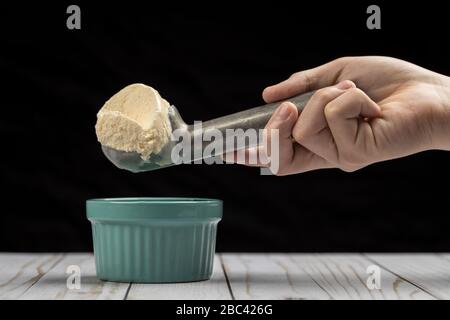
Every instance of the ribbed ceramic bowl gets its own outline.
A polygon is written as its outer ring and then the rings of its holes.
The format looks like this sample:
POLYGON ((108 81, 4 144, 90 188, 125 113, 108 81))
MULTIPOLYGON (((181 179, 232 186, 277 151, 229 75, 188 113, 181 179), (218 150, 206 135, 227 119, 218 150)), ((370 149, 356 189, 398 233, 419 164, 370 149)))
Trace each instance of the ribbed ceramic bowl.
POLYGON ((222 201, 213 199, 191 198, 111 198, 87 200, 87 216, 92 224, 94 248, 97 275, 100 279, 114 281, 150 283, 181 282, 204 280, 211 278, 214 258, 217 226, 222 216, 222 201))

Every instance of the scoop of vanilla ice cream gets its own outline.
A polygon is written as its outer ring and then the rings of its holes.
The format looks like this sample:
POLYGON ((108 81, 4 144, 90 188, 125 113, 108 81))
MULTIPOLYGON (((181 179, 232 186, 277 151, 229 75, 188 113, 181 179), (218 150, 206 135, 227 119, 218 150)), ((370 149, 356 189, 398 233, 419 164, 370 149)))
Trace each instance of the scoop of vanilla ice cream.
POLYGON ((118 92, 107 101, 100 110, 97 115, 97 122, 95 127, 98 140, 102 145, 122 151, 139 153, 145 161, 153 154, 158 154, 166 143, 170 140, 171 128, 168 112, 170 104, 164 99, 159 94, 156 90, 143 84, 131 84, 118 92))

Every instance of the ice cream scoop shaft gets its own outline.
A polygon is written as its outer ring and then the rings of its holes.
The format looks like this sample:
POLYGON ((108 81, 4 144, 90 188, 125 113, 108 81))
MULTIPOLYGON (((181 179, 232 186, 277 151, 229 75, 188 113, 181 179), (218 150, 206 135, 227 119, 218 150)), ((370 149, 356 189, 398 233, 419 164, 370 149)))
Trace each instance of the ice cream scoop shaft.
MULTIPOLYGON (((266 125, 274 112, 280 106, 282 102, 287 101, 292 102, 297 108, 299 112, 301 112, 313 94, 315 92, 310 92, 295 96, 285 100, 267 104, 257 107, 249 109, 229 115, 203 122, 200 130, 193 125, 188 126, 188 129, 193 137, 200 135, 204 135, 203 136, 211 130, 219 130, 222 137, 226 137, 226 130, 232 129, 236 130, 241 129, 245 131, 248 129, 263 129, 266 125)), ((202 139, 198 139, 203 141, 202 150, 211 143, 202 139)), ((248 142, 246 142, 245 148, 256 147, 248 142)), ((234 151, 242 148, 235 148, 232 150, 227 146, 226 152, 234 151)), ((225 140, 224 142, 224 153, 225 151, 225 140)))

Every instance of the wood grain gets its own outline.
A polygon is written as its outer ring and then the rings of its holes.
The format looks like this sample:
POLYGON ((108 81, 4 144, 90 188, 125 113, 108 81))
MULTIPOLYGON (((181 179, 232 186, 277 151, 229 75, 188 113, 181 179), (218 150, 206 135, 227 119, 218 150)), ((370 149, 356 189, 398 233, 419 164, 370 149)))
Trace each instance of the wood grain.
POLYGON ((95 275, 94 258, 92 254, 26 254, 0 253, 0 299, 186 299, 190 300, 203 299, 386 299, 450 299, 450 254, 263 254, 217 254, 215 258, 214 272, 211 280, 198 282, 170 284, 136 284, 105 282, 98 280, 95 275), (381 271, 381 289, 370 290, 366 284, 368 276, 367 267, 371 265, 378 265, 381 271), (79 266, 81 271, 81 289, 67 289, 67 267, 72 265, 79 266))
POLYGON ((368 276, 366 272, 368 266, 373 265, 371 261, 360 255, 306 254, 292 254, 288 255, 278 254, 265 255, 247 254, 224 254, 223 258, 225 267, 233 293, 237 299, 361 299, 365 300, 380 299, 433 299, 433 297, 412 284, 398 277, 386 270, 382 270, 381 277, 381 290, 370 290, 366 284, 368 276))
POLYGON ((175 300, 179 299, 186 300, 198 300, 207 299, 212 300, 221 299, 226 300, 231 299, 231 296, 221 264, 218 254, 215 258, 212 278, 208 281, 204 281, 184 283, 162 284, 132 284, 128 294, 127 299, 133 300, 154 299, 158 300, 162 299, 167 300, 175 300))
POLYGON ((92 254, 71 254, 64 257, 55 267, 51 269, 23 294, 19 299, 33 300, 31 299, 48 300, 94 300, 98 299, 105 300, 120 300, 125 298, 129 283, 104 282, 96 278, 94 258, 92 254), (66 272, 68 267, 73 265, 79 266, 81 271, 81 285, 80 289, 68 289, 67 282, 68 275, 66 272))
POLYGON ((434 297, 424 292, 419 288, 378 265, 374 263, 362 255, 358 254, 315 254, 311 255, 292 255, 291 257, 300 267, 305 269, 334 299, 341 300, 347 299, 356 300, 423 300, 434 299, 434 297), (370 289, 367 285, 367 280, 370 276, 367 272, 367 268, 374 265, 380 267, 380 289, 370 289))
POLYGON ((0 253, 0 299, 4 300, 9 299, 18 299, 28 290, 63 258, 63 254, 32 254, 0 253))
POLYGON ((396 274, 419 287, 439 299, 450 299, 450 260, 448 255, 424 254, 369 254, 368 257, 396 274))
POLYGON ((233 294, 236 299, 330 299, 330 297, 308 274, 298 267, 287 255, 245 254, 223 254, 222 257, 224 268, 228 277, 233 294))

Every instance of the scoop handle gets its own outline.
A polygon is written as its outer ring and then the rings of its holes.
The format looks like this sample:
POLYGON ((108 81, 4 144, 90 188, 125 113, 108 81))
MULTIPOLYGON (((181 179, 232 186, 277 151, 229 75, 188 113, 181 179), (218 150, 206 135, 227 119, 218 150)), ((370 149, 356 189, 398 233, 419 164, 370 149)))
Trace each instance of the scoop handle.
MULTIPOLYGON (((218 151, 213 156, 223 155, 226 152, 231 152, 246 148, 256 147, 262 143, 260 138, 255 141, 246 140, 240 145, 227 143, 227 139, 231 138, 225 133, 229 129, 236 130, 241 129, 244 131, 251 129, 259 130, 264 128, 273 114, 280 104, 286 101, 292 102, 297 108, 300 113, 302 111, 310 99, 314 92, 308 92, 284 100, 271 103, 239 112, 203 122, 200 128, 190 124, 187 128, 193 138, 192 141, 203 141, 199 144, 192 143, 193 160, 205 159, 203 150, 212 143, 201 138, 210 132, 213 137, 212 131, 220 131, 220 136, 222 140, 222 152, 218 151)), ((235 138, 231 137, 232 141, 235 138)))
POLYGON ((229 115, 203 122, 203 131, 206 131, 210 129, 217 129, 222 131, 228 129, 263 129, 266 125, 272 115, 282 102, 288 101, 293 103, 297 108, 300 113, 302 111, 310 99, 314 92, 309 92, 307 93, 301 94, 284 100, 259 106, 229 115))

